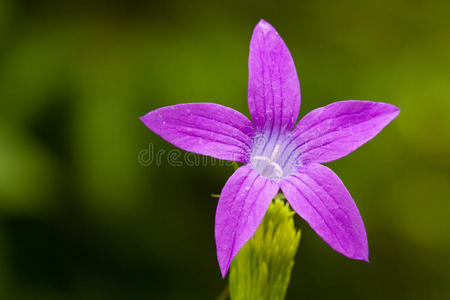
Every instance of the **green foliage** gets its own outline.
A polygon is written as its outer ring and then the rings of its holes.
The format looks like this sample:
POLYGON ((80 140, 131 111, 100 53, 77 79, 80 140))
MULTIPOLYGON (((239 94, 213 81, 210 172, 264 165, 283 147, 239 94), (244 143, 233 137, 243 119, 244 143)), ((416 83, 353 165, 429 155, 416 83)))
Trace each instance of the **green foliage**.
POLYGON ((274 199, 269 208, 261 224, 253 237, 247 242, 234 259, 231 265, 230 272, 230 294, 232 300, 280 300, 284 299, 289 282, 296 252, 300 241, 300 232, 295 229, 293 218, 294 212, 290 210, 289 205, 283 201, 278 199, 274 199))

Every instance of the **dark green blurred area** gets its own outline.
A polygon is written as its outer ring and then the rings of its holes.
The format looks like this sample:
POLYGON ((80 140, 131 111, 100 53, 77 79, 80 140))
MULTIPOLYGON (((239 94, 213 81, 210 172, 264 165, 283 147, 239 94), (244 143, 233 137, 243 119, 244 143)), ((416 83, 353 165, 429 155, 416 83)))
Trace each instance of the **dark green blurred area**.
POLYGON ((342 179, 353 196, 365 221, 370 247, 370 264, 350 260, 332 250, 297 216, 298 225, 303 233, 287 299, 450 299, 450 17, 450 2, 445 0, 421 1, 210 1, 203 3, 191 1, 11 1, 0 0, 0 299, 214 299, 227 283, 221 278, 215 254, 214 217, 217 200, 209 195, 219 193, 233 169, 221 166, 174 167, 163 160, 161 166, 139 164, 137 155, 151 145, 166 152, 174 148, 149 131, 137 118, 161 106, 193 101, 215 102, 234 108, 247 114, 247 66, 248 46, 253 28, 261 17, 272 23, 284 38, 296 62, 302 89, 302 116, 309 111, 337 100, 366 99, 393 103, 402 109, 400 116, 372 141, 347 157, 329 164, 342 179))

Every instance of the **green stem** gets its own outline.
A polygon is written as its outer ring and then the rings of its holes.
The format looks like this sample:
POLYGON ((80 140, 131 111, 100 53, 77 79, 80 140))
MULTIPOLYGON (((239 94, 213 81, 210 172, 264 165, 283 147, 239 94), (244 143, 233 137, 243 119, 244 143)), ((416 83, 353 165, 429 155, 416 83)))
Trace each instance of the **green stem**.
POLYGON ((225 300, 229 299, 229 291, 228 284, 222 291, 216 299, 217 300, 225 300))

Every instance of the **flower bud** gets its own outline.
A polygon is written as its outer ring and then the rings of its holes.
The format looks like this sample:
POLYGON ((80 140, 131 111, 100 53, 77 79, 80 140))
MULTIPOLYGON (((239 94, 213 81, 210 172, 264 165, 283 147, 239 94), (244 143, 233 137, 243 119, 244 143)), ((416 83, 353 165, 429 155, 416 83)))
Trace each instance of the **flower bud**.
POLYGON ((264 218, 261 224, 254 235, 241 249, 237 256, 233 259, 230 270, 229 285, 231 300, 281 300, 285 298, 286 291, 289 283, 295 255, 300 241, 300 231, 296 230, 293 219, 294 212, 289 207, 285 201, 275 198, 270 205, 264 218))

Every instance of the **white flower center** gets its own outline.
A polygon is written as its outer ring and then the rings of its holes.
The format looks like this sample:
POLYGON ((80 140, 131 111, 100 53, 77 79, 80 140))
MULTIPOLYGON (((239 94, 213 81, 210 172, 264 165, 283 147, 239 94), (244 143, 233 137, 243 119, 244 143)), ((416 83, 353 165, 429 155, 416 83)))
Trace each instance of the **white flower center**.
POLYGON ((254 169, 265 177, 274 180, 278 180, 293 173, 296 169, 297 161, 297 153, 292 152, 296 147, 295 142, 291 140, 289 133, 286 134, 275 132, 271 134, 260 134, 256 136, 253 142, 252 153, 251 152, 250 162, 254 169))

